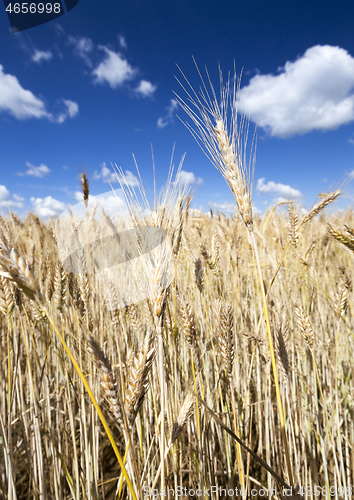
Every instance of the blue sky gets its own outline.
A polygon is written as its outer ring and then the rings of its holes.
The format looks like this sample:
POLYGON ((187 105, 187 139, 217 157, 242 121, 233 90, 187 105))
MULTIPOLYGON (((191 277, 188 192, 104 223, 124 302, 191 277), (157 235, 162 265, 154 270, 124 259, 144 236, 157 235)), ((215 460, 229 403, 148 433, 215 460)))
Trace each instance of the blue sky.
MULTIPOLYGON (((111 189, 109 179, 113 180, 111 163, 115 163, 125 171, 129 185, 136 186, 135 156, 147 194, 152 200, 153 190, 152 145, 154 153, 157 188, 166 181, 174 143, 174 162, 177 166, 185 152, 182 177, 194 192, 193 207, 226 211, 235 203, 222 177, 206 158, 188 131, 175 115, 186 118, 178 108, 172 91, 184 95, 175 78, 179 73, 177 63, 195 88, 201 83, 192 59, 193 55, 201 69, 207 66, 214 84, 218 86, 218 62, 224 72, 233 71, 234 60, 238 74, 242 70, 241 99, 251 120, 251 135, 258 122, 256 163, 254 185, 254 204, 261 213, 276 200, 295 198, 305 207, 311 206, 319 193, 326 192, 354 174, 354 6, 350 0, 339 4, 327 1, 262 1, 141 0, 95 2, 91 0, 81 0, 77 6, 58 20, 15 34, 11 31, 5 9, 0 10, 0 206, 5 213, 8 208, 23 216, 29 209, 41 216, 56 215, 79 201, 81 170, 87 173, 92 195, 98 195, 111 189)), ((352 201, 350 182, 346 190, 345 204, 352 201)))

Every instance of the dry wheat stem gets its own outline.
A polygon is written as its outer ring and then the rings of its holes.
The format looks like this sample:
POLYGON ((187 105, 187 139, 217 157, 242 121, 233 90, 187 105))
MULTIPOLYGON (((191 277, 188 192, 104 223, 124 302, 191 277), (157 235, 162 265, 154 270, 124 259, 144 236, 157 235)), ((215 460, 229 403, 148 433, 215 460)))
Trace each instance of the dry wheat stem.
POLYGON ((257 245, 254 232, 250 232, 250 236, 257 266, 259 278, 259 287, 260 285, 266 323, 271 359, 273 373, 276 392, 278 410, 280 419, 282 438, 284 444, 289 480, 292 487, 294 484, 288 442, 286 434, 284 414, 280 391, 276 362, 272 338, 267 304, 267 300, 264 288, 263 280, 257 245))
POLYGON ((241 445, 243 449, 249 453, 261 466, 265 469, 285 488, 289 489, 290 487, 269 465, 250 448, 242 442, 242 441, 239 437, 235 435, 231 429, 223 423, 213 410, 205 403, 202 398, 198 395, 184 382, 183 382, 187 389, 192 392, 201 404, 206 408, 208 412, 219 425, 234 439, 241 445))
MULTIPOLYGON (((174 423, 169 443, 165 451, 165 460, 173 444, 177 439, 180 435, 192 414, 193 414, 193 408, 194 398, 193 394, 189 393, 180 409, 176 422, 174 423)), ((154 481, 151 487, 151 490, 154 490, 159 478, 161 472, 162 466, 162 462, 161 462, 157 471, 155 477, 154 481)))

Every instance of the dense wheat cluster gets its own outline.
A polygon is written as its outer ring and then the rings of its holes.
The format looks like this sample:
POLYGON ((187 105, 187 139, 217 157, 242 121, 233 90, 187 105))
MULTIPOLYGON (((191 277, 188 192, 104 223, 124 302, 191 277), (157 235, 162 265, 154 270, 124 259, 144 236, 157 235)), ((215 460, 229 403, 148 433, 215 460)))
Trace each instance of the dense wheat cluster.
MULTIPOLYGON (((179 486, 195 489, 212 486, 277 489, 290 484, 280 423, 258 275, 248 229, 239 217, 190 211, 188 197, 179 197, 175 203, 173 224, 157 212, 139 224, 166 227, 173 251, 174 281, 160 293, 158 310, 155 297, 111 311, 95 273, 68 273, 59 258, 54 225, 29 214, 23 223, 15 214, 1 219, 0 336, 0 498, 15 499, 128 498, 142 498, 148 487, 175 489, 179 486), (76 361, 102 411, 125 466, 132 490, 128 487, 106 431, 74 365, 56 334, 57 330, 76 361), (162 345, 162 377, 158 347, 162 345)), ((273 341, 294 485, 298 488, 331 487, 344 491, 354 484, 354 403, 353 360, 354 336, 352 284, 354 215, 350 211, 335 217, 319 212, 326 204, 315 206, 311 217, 301 217, 293 204, 288 211, 269 210, 261 219, 254 217, 253 232, 257 241, 273 341)), ((223 498, 216 492, 212 498, 223 498)))

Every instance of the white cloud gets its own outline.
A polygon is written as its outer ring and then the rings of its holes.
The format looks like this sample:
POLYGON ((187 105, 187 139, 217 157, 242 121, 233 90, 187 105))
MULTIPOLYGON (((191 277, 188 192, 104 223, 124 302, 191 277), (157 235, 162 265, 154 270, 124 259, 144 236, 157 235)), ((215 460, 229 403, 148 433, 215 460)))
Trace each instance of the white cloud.
POLYGON ((181 184, 189 185, 194 184, 199 185, 203 183, 203 179, 199 177, 197 179, 193 172, 189 172, 182 170, 181 170, 176 180, 177 181, 181 184))
POLYGON ((21 48, 30 58, 32 62, 39 64, 43 61, 48 61, 52 59, 54 54, 49 50, 39 50, 37 49, 29 36, 19 31, 16 35, 16 40, 21 48))
POLYGON ((23 202, 24 200, 24 198, 16 194, 14 194, 13 197, 16 202, 23 202))
POLYGON ((288 202, 290 197, 284 198, 286 197, 280 196, 279 197, 275 197, 273 200, 273 203, 277 204, 279 203, 283 203, 288 202))
POLYGON ((121 35, 118 35, 118 39, 121 47, 123 49, 127 49, 127 45, 125 37, 121 35))
POLYGON ((132 187, 137 187, 139 184, 138 178, 130 171, 128 170, 126 170, 124 174, 124 178, 122 181, 122 183, 132 187))
POLYGON ((257 192, 260 194, 269 194, 280 197, 284 199, 290 199, 299 198, 303 194, 298 190, 291 187, 291 186, 280 183, 276 183, 273 181, 269 181, 265 184, 265 178, 260 178, 257 183, 257 192))
POLYGON ((121 54, 110 50, 107 47, 101 46, 99 47, 106 52, 106 58, 93 70, 92 74, 95 78, 96 82, 101 83, 107 82, 113 89, 123 85, 127 81, 132 80, 137 75, 137 69, 134 69, 121 54))
POLYGON ((48 196, 44 198, 39 198, 31 197, 30 201, 31 201, 33 207, 33 211, 40 217, 47 217, 51 216, 53 217, 59 214, 65 210, 69 208, 70 205, 64 203, 51 197, 52 196, 48 196))
MULTIPOLYGON (((222 203, 220 203, 209 201, 208 206, 213 210, 221 212, 226 214, 230 213, 234 213, 237 212, 237 207, 235 201, 234 202, 230 202, 226 201, 222 203)), ((257 208, 253 203, 252 205, 252 210, 253 214, 258 215, 262 213, 262 211, 257 208)))
POLYGON ((24 198, 21 197, 15 194, 13 195, 13 199, 11 199, 11 196, 9 190, 4 185, 0 185, 0 207, 13 207, 22 208, 23 204, 24 198))
POLYGON ((39 178, 41 178, 50 173, 50 169, 45 165, 41 164, 37 167, 33 165, 29 162, 26 162, 26 165, 28 168, 26 172, 18 172, 17 175, 19 176, 23 176, 27 175, 32 176, 39 178))
POLYGON ((33 61, 40 64, 43 61, 49 61, 53 56, 52 52, 48 50, 47 51, 43 51, 35 49, 32 55, 32 61, 33 61))
MULTIPOLYGON (((120 197, 116 194, 112 192, 111 196, 106 194, 108 193, 105 193, 104 198, 104 202, 103 204, 105 213, 110 216, 114 216, 118 214, 123 214, 123 213, 127 214, 128 210, 127 204, 123 196, 123 198, 120 197)), ((100 199, 99 195, 97 198, 100 199)))
POLYGON ((143 97, 151 97, 158 87, 150 82, 145 80, 141 80, 138 87, 135 89, 135 93, 143 97))
POLYGON ((0 111, 11 113, 17 119, 22 120, 32 118, 51 118, 51 115, 46 111, 44 102, 38 98, 31 92, 23 88, 15 76, 3 73, 3 66, 0 64, 0 111))
POLYGON ((225 213, 234 213, 236 210, 236 206, 235 202, 228 202, 226 201, 222 203, 213 202, 209 201, 208 206, 213 210, 225 213))
POLYGON ((169 106, 166 107, 167 113, 165 116, 159 118, 157 122, 157 127, 159 128, 163 128, 173 122, 174 114, 178 107, 178 103, 175 99, 171 99, 169 106))
POLYGON ((66 110, 58 116, 55 120, 57 123, 63 123, 66 119, 68 117, 72 118, 76 116, 77 115, 79 111, 79 107, 77 103, 73 101, 64 99, 63 98, 63 102, 66 108, 66 110))
POLYGON ((36 118, 40 119, 45 118, 53 122, 60 123, 64 122, 67 117, 73 118, 78 112, 78 105, 73 101, 62 99, 66 108, 65 112, 60 114, 56 117, 47 111, 43 100, 39 99, 30 91, 23 88, 16 77, 12 75, 4 73, 2 64, 0 66, 0 112, 6 112, 12 115, 19 120, 23 120, 32 118, 36 118))
POLYGON ((117 173, 113 171, 107 167, 105 161, 101 166, 101 172, 95 171, 93 178, 95 180, 101 180, 107 183, 116 183, 120 182, 127 185, 131 187, 136 187, 139 185, 139 181, 137 177, 130 171, 126 170, 124 175, 124 179, 117 173))
POLYGON ((70 117, 71 118, 72 118, 78 114, 79 109, 78 104, 70 100, 63 100, 64 104, 66 105, 68 109, 68 113, 70 117))
MULTIPOLYGON (((111 192, 104 193, 100 195, 96 196, 90 196, 89 198, 87 207, 89 211, 94 209, 98 202, 98 206, 103 207, 106 214, 110 216, 114 216, 118 214, 124 214, 128 215, 129 211, 128 207, 121 189, 118 189, 111 192)), ((82 191, 77 191, 73 193, 75 198, 79 202, 83 202, 83 195, 82 191)), ((100 208, 99 208, 96 214, 96 221, 100 216, 100 208)))
POLYGON ((252 120, 267 131, 271 136, 285 137, 309 132, 313 130, 323 130, 335 129, 354 120, 354 58, 343 48, 326 45, 318 45, 308 49, 303 55, 294 62, 287 62, 278 75, 256 75, 250 80, 249 85, 240 90, 240 103, 252 120))
POLYGON ((83 195, 82 191, 75 191, 73 194, 75 199, 79 202, 82 202, 83 200, 83 195))
POLYGON ((78 57, 82 58, 87 65, 91 67, 92 65, 90 58, 89 60, 89 55, 93 49, 93 43, 91 39, 86 37, 76 37, 69 35, 68 38, 69 43, 74 46, 74 52, 78 57))

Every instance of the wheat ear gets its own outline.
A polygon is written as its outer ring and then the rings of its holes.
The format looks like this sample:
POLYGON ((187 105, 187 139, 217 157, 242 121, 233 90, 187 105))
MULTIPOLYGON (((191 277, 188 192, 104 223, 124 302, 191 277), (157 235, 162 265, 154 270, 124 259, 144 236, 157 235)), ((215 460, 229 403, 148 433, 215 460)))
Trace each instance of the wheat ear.
POLYGON ((213 235, 212 242, 212 253, 210 254, 204 244, 200 243, 200 250, 203 257, 210 269, 216 277, 220 277, 220 271, 218 266, 219 254, 218 238, 217 235, 213 235))
POLYGON ((339 266, 338 269, 340 277, 338 288, 335 296, 334 309, 337 316, 339 320, 345 312, 347 306, 348 294, 352 289, 352 281, 350 276, 346 270, 343 266, 339 266))
POLYGON ((300 224, 301 227, 303 225, 313 218, 328 205, 337 199, 341 193, 340 189, 330 193, 323 199, 312 208, 307 215, 305 215, 300 224))
POLYGON ((276 328, 277 351, 279 366, 287 382, 290 372, 288 350, 289 328, 287 324, 280 323, 276 328))
POLYGON ((341 232, 335 228, 332 224, 328 224, 327 229, 329 234, 348 248, 352 251, 354 252, 354 236, 347 229, 347 235, 341 232))
POLYGON ((31 268, 22 257, 20 257, 15 249, 9 250, 5 242, 0 240, 0 274, 11 281, 13 283, 20 289, 32 300, 34 300, 36 296, 42 300, 42 296, 37 282, 31 268))
POLYGON ((130 375, 128 387, 126 395, 126 413, 128 422, 131 428, 133 424, 136 416, 142 404, 150 385, 150 373, 153 361, 156 353, 155 342, 155 337, 149 333, 148 333, 141 351, 134 359, 130 375))
POLYGON ((83 172, 81 176, 81 183, 83 196, 84 202, 87 202, 89 198, 89 185, 87 177, 85 172, 83 172))
POLYGON ((230 379, 232 375, 234 357, 234 350, 233 327, 233 310, 231 304, 223 304, 219 298, 216 303, 216 312, 218 319, 218 333, 219 345, 221 353, 227 374, 230 379))
POLYGON ((181 299, 180 309, 182 321, 184 335, 187 343, 192 350, 193 356, 193 361, 196 372, 199 373, 201 368, 200 363, 200 352, 199 347, 197 341, 197 335, 194 315, 189 304, 181 299))
POLYGON ((298 298, 294 302, 294 307, 296 315, 298 319, 298 325, 300 329, 302 335, 309 349, 312 350, 314 341, 314 335, 312 327, 309 318, 305 312, 302 304, 298 298))
POLYGON ((299 228, 298 221, 298 213, 295 209, 292 204, 288 204, 288 209, 289 213, 288 226, 290 240, 293 246, 296 248, 298 247, 299 239, 298 232, 299 228))
POLYGON ((97 368, 100 378, 104 396, 106 398, 108 405, 110 411, 116 420, 123 433, 124 431, 124 420, 122 408, 119 397, 117 381, 114 375, 111 363, 95 339, 91 335, 88 340, 88 351, 91 355, 97 368))

